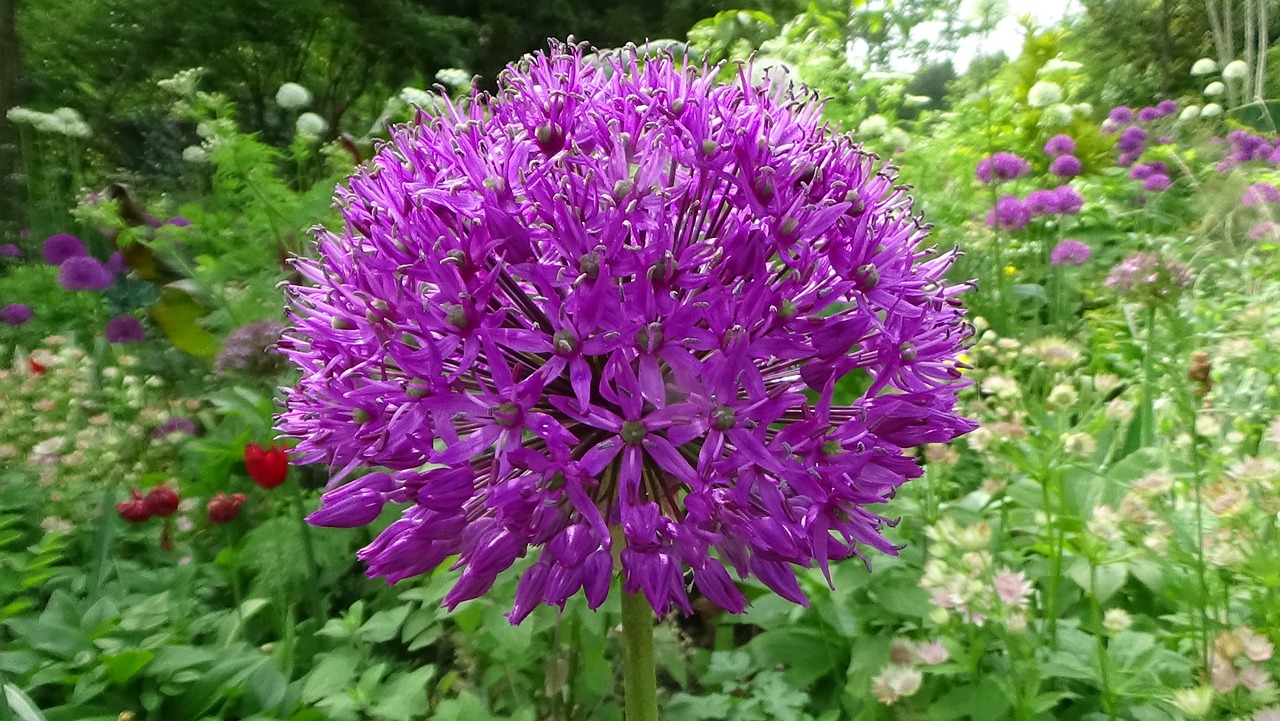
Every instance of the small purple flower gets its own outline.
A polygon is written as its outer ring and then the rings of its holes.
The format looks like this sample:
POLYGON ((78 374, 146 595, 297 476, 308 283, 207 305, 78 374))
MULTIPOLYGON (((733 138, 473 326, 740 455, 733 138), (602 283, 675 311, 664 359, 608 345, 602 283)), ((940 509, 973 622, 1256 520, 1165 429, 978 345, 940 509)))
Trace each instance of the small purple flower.
POLYGON ((226 337, 215 361, 214 370, 219 375, 237 373, 258 378, 272 378, 285 369, 286 359, 275 347, 287 325, 279 321, 265 320, 241 326, 226 337))
POLYGON ((1275 240, 1280 238, 1280 225, 1272 221, 1265 221, 1256 224, 1249 229, 1248 238, 1252 241, 1259 242, 1265 239, 1275 240))
POLYGON ((151 434, 151 438, 163 438, 175 433, 179 433, 193 436, 197 434, 197 427, 194 421, 185 417, 175 417, 170 419, 160 426, 154 429, 151 434))
POLYGON ((1161 192, 1168 189, 1171 186, 1172 182, 1169 176, 1161 174, 1153 174, 1143 180, 1143 189, 1152 192, 1161 192))
POLYGON ((1262 182, 1258 182, 1248 187, 1242 194, 1241 202, 1244 207, 1256 207, 1263 204, 1280 202, 1280 190, 1270 183, 1262 182))
POLYGON ((191 226, 191 220, 181 216, 177 216, 164 221, 163 225, 183 228, 191 226))
POLYGON ((1052 250, 1050 256, 1050 263, 1054 266, 1080 266, 1086 263, 1091 257, 1091 248, 1086 244, 1077 240, 1067 239, 1058 243, 1052 250))
POLYGON ((1129 172, 1129 177, 1134 180, 1145 180, 1153 175, 1171 175, 1167 165, 1160 161, 1151 161, 1153 162, 1144 163, 1133 166, 1129 172))
POLYGON ((1084 206, 1085 200, 1081 194, 1069 185, 1062 185, 1054 191, 1056 198, 1056 203, 1054 210, 1057 214, 1064 215, 1074 215, 1080 212, 1084 206))
POLYGON ((127 272, 128 268, 123 255, 119 252, 113 252, 105 264, 107 271, 113 275, 117 275, 121 273, 127 272))
POLYGON ((0 321, 11 326, 19 326, 24 324, 32 318, 33 314, 33 310, 27 305, 20 303, 12 303, 0 309, 0 321))
POLYGON ((1153 252, 1140 252, 1129 256, 1111 270, 1103 284, 1113 289, 1121 296, 1140 302, 1153 303, 1174 296, 1191 285, 1192 277, 1190 270, 1178 263, 1153 252))
POLYGON ((1081 174, 1082 170, 1082 165, 1079 159, 1073 155, 1060 155, 1051 162, 1049 169, 1052 174, 1065 178, 1072 178, 1081 174))
POLYGON ((73 235, 64 233, 60 233, 49 237, 44 243, 42 251, 42 256, 46 263, 53 265, 61 265, 70 258, 85 256, 87 252, 85 245, 80 239, 73 235))
POLYGON ((77 256, 65 260, 60 266, 58 280, 60 286, 67 290, 76 291, 102 291, 111 286, 113 282, 112 276, 101 262, 90 256, 77 256))
POLYGON ((1129 167, 1141 157, 1142 153, 1142 149, 1137 149, 1137 150, 1122 152, 1117 161, 1117 165, 1121 167, 1129 167))
POLYGON ((1140 150, 1148 137, 1148 132, 1144 129, 1136 126, 1132 126, 1121 132, 1120 137, 1117 143, 1117 148, 1122 151, 1128 152, 1140 150))
POLYGON ((1044 147, 1045 154, 1053 158, 1060 156, 1074 154, 1077 146, 1075 140, 1069 136, 1064 134, 1060 134, 1052 137, 1047 141, 1044 147))
POLYGON ((1155 107, 1159 117, 1166 117, 1174 114, 1178 112, 1179 106, 1177 102, 1171 99, 1166 99, 1159 102, 1155 107))
POLYGON ((1014 180, 1030 173, 1032 169, 1030 162, 1013 153, 1001 152, 983 159, 977 166, 975 173, 978 179, 985 184, 1014 180))
POLYGON ((1162 135, 1157 138, 1157 144, 1162 145, 1168 145, 1174 143, 1174 138, 1169 135, 1162 135))
POLYGON ((1029 193, 1023 202, 1024 207, 1032 217, 1036 217, 1055 214, 1058 206, 1058 198, 1055 190, 1038 189, 1029 193))
POLYGON ((1031 211, 1022 200, 1013 195, 1003 195, 988 214, 986 222, 988 226, 996 229, 1008 231, 1018 231, 1024 229, 1028 224, 1032 215, 1031 211))
POLYGON ((18 258, 22 257, 23 253, 21 248, 14 244, 2 244, 0 247, 0 257, 14 258, 18 258))
POLYGON ((1107 118, 1117 124, 1124 124, 1133 121, 1133 113, 1132 109, 1126 106, 1119 106, 1112 109, 1107 118))
POLYGON ((131 316, 119 316, 112 319, 106 324, 105 335, 109 342, 115 344, 131 344, 143 341, 145 337, 145 330, 142 324, 135 318, 131 316))
POLYGON ((1154 107, 1143 107, 1138 113, 1137 117, 1140 122, 1151 122, 1160 118, 1161 116, 1159 110, 1154 107))
POLYGON ((557 46, 499 74, 499 89, 400 128, 337 192, 343 222, 316 233, 318 258, 294 261, 305 283, 287 288, 293 326, 278 345, 302 373, 276 423, 283 435, 299 439, 296 463, 326 463, 349 483, 326 493, 312 522, 343 526, 367 525, 391 502, 400 517, 359 553, 371 574, 394 582, 429 572, 452 556, 461 575, 443 602, 449 608, 481 595, 520 557, 534 557, 520 578, 509 619, 517 624, 540 603, 561 607, 581 591, 591 609, 604 603, 618 564, 625 593, 642 593, 656 612, 690 611, 689 583, 721 608, 740 613, 748 601, 736 582, 753 577, 787 600, 807 602, 794 570, 897 549, 880 535, 886 520, 867 509, 922 472, 909 449, 925 442, 943 443, 975 427, 953 410, 963 377, 953 363, 967 341, 958 286, 946 285, 953 255, 924 256, 926 234, 913 220, 911 200, 859 145, 824 125, 818 106, 788 95, 778 80, 754 84, 748 71, 721 85, 715 69, 626 51, 588 62, 581 50, 557 46), (836 382, 851 371, 872 381, 850 401, 838 399, 836 382))

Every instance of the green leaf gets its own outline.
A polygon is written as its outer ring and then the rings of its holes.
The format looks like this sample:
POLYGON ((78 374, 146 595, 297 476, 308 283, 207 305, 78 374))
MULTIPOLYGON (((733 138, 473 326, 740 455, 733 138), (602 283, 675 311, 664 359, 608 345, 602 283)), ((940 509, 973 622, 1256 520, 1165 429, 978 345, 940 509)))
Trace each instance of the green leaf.
POLYGON ((376 612, 360 627, 359 636, 370 643, 377 643, 388 641, 396 637, 410 610, 409 606, 401 605, 392 608, 376 612))
POLYGON ((967 717, 975 721, 992 721, 1003 718, 1010 706, 1009 700, 992 677, 984 677, 978 684, 964 686, 954 689, 934 702, 927 711, 928 718, 932 721, 947 721, 967 717))
POLYGON ((21 689, 10 683, 5 683, 3 689, 6 702, 9 707, 17 716, 20 721, 46 721, 45 717, 34 703, 21 689))
POLYGON ((149 650, 132 650, 110 655, 99 656, 99 662, 105 667, 109 679, 116 685, 123 685, 135 676, 153 660, 156 652, 149 650))
POLYGON ((352 685, 360 659, 359 653, 353 649, 342 649, 325 655, 323 659, 308 675, 302 689, 301 698, 304 703, 314 703, 327 696, 342 694, 352 685))
POLYGON ((379 691, 379 702, 369 711, 373 716, 391 721, 410 721, 428 707, 428 694, 427 685, 435 675, 435 667, 426 666, 410 673, 402 675, 389 685, 379 691))
POLYGON ((703 696, 696 696, 680 692, 673 695, 665 708, 665 717, 671 721, 719 721, 729 719, 732 712, 731 697, 725 694, 711 694, 703 696))
POLYGON ((189 292, 171 285, 164 288, 156 302, 151 306, 150 315, 174 347, 197 358, 210 359, 217 355, 220 343, 214 336, 198 324, 199 320, 209 313, 207 309, 189 292))

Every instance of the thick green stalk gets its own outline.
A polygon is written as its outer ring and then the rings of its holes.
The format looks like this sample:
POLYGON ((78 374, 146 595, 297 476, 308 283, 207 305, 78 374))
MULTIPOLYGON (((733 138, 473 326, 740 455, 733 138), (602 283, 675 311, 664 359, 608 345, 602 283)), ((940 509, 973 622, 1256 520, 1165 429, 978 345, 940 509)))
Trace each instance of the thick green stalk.
POLYGON ((657 706, 656 672, 654 662, 653 635, 653 611, 641 593, 628 593, 624 591, 622 597, 622 628, 624 664, 624 696, 626 721, 658 721, 657 706))
MULTIPOLYGON (((302 500, 302 491, 300 482, 294 473, 294 478, 290 484, 293 515, 298 525, 301 543, 310 580, 312 584, 320 584, 320 575, 309 525, 306 520, 306 515, 302 500)), ((326 618, 321 595, 313 588, 308 590, 306 594, 310 602, 312 614, 317 624, 323 624, 326 618)))
POLYGON ((1139 409, 1139 447, 1148 447, 1154 444, 1155 421, 1154 416, 1154 395, 1156 315, 1156 309, 1153 305, 1148 307, 1146 315, 1146 337, 1143 349, 1142 370, 1142 390, 1141 405, 1139 409))

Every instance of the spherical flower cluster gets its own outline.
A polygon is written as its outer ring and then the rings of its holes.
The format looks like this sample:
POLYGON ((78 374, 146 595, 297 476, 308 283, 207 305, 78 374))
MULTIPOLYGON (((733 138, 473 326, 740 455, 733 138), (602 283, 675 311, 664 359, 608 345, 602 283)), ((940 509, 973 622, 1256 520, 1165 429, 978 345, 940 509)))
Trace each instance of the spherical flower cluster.
POLYGON ((74 235, 62 233, 50 236, 44 243, 42 249, 42 256, 46 263, 59 266, 68 259, 86 255, 87 251, 83 242, 74 235))
POLYGON ((1197 120, 1201 115, 1201 107, 1194 105, 1185 107, 1179 116, 1179 122, 1189 122, 1197 120))
POLYGON ((77 256, 68 259, 60 265, 58 277, 59 285, 66 290, 77 291, 103 291, 112 285, 113 281, 112 275, 101 262, 90 256, 77 256))
POLYGON ((1191 76, 1200 77, 1210 75, 1218 71, 1218 66, 1216 62, 1209 58, 1200 58, 1193 65, 1190 72, 1191 76))
POLYGON ((1018 231, 1024 229, 1028 224, 1032 216, 1032 211, 1023 200, 1014 195, 1007 194, 998 199, 994 207, 989 211, 986 222, 989 227, 1000 230, 1009 231, 1018 231))
POLYGON ((214 371, 219 375, 237 373, 259 378, 271 378, 283 371, 287 360, 274 348, 286 327, 285 322, 266 320, 241 326, 227 336, 215 360, 214 371))
POLYGON ((446 86, 457 88, 463 88, 469 86, 473 80, 473 75, 464 70, 457 68, 445 68, 438 71, 435 76, 436 80, 446 86))
POLYGON ((283 108, 291 110, 305 107, 312 102, 312 94, 308 89, 298 83, 286 82, 280 86, 276 94, 276 103, 283 108))
POLYGON ((192 436, 196 435, 198 429, 194 421, 185 417, 173 417, 154 429, 151 434, 151 438, 165 438, 173 434, 191 435, 192 436))
POLYGON ((1225 94, 1225 84, 1219 81, 1214 81, 1206 86, 1203 91, 1203 94, 1207 97, 1219 97, 1225 94))
POLYGON ((1065 178, 1072 178, 1081 174, 1083 168, 1079 159, 1073 155, 1061 155, 1053 159, 1049 167, 1050 173, 1065 178))
POLYGON ((17 326, 22 325, 29 321, 33 316, 33 310, 27 305, 20 303, 13 303, 0 308, 0 321, 11 326, 17 326))
POLYGON ((1226 155, 1216 168, 1220 172, 1228 172, 1242 164, 1254 161, 1273 164, 1280 163, 1280 144, 1269 138, 1259 135, 1255 135, 1242 130, 1234 130, 1227 134, 1229 149, 1226 155))
POLYGON ((79 112, 69 107, 62 107, 50 113, 46 113, 19 106, 15 106, 6 111, 6 118, 16 124, 31 125, 36 131, 52 133, 77 138, 87 138, 92 134, 92 130, 79 112))
POLYGON ((1027 102, 1031 107, 1044 108, 1062 102, 1063 98, 1063 91, 1058 84, 1046 81, 1040 81, 1031 86, 1028 91, 1027 102))
POLYGON ((105 335, 109 343, 118 344, 131 344, 143 341, 145 337, 145 329, 137 319, 131 316, 118 316, 107 322, 105 329, 105 335))
POLYGON ((1249 73, 1249 66, 1242 60, 1234 60, 1223 67, 1221 74, 1224 79, 1230 81, 1239 81, 1244 79, 1249 73))
POLYGON ((1031 163, 1015 154, 1006 152, 1000 152, 984 159, 977 165, 975 173, 978 180, 985 184, 996 182, 1009 181, 1029 174, 1032 169, 1031 163))
POLYGON ((1071 155, 1075 153, 1077 145, 1074 139, 1070 136, 1064 134, 1060 134, 1052 137, 1047 141, 1044 147, 1045 154, 1052 158, 1065 155, 1071 155))
POLYGON ((1273 221, 1263 221, 1252 226, 1246 235, 1252 242, 1261 242, 1265 240, 1275 241, 1280 239, 1280 224, 1273 221))
POLYGON ((329 126, 327 121, 321 116, 313 112, 305 112, 298 116, 295 125, 298 134, 308 137, 319 137, 327 131, 329 126))
POLYGON ((880 115, 871 115, 860 122, 857 129, 856 136, 860 138, 871 138, 878 137, 885 134, 889 129, 889 123, 887 119, 880 115))
POLYGON ((1148 133, 1145 129, 1135 126, 1127 127, 1121 134, 1117 143, 1117 148, 1122 151, 1128 152, 1141 150, 1148 137, 1148 133))
POLYGON ((1168 189, 1172 185, 1172 181, 1167 175, 1159 174, 1152 174, 1143 180, 1143 189, 1150 192, 1161 192, 1168 189))
POLYGON ((1050 256, 1050 263, 1054 266, 1079 266, 1084 264, 1091 258, 1091 248, 1086 244, 1077 240, 1067 239, 1058 243, 1052 250, 1050 256))
POLYGON ((11 258, 19 258, 23 256, 23 252, 21 248, 15 244, 9 243, 4 244, 0 244, 0 258, 4 257, 11 258))
POLYGON ((1248 187, 1242 194, 1241 203, 1244 207, 1254 207, 1271 203, 1276 203, 1280 202, 1280 189, 1270 183, 1262 182, 1258 182, 1248 187))
POLYGON ((521 576, 510 618, 519 623, 539 602, 560 606, 581 589, 592 609, 605 601, 617 557, 626 592, 643 594, 656 611, 690 610, 685 572, 708 599, 735 613, 747 604, 731 575, 756 578, 786 599, 805 603, 793 566, 817 566, 895 547, 880 534, 886 521, 867 509, 922 472, 906 448, 949 440, 975 427, 954 412, 956 390, 965 383, 956 364, 968 336, 955 287, 944 279, 954 255, 928 255, 908 197, 849 137, 832 135, 811 97, 795 97, 791 83, 753 84, 746 68, 727 86, 715 83, 716 68, 683 69, 662 55, 638 62, 634 49, 600 60, 558 46, 503 72, 495 98, 475 91, 465 110, 441 101, 442 118, 421 113, 338 192, 345 223, 339 232, 318 231, 319 259, 297 261, 307 285, 289 287, 294 325, 279 345, 303 373, 277 423, 284 434, 298 439, 296 463, 325 462, 347 478, 358 465, 382 467, 327 493, 312 523, 349 527, 369 523, 388 502, 410 504, 360 555, 372 574, 393 582, 424 573, 454 555, 462 575, 444 600, 449 608, 489 591, 497 575, 537 547, 539 557, 521 576), (870 387, 848 407, 833 404, 837 381, 851 371, 869 379, 870 387))
POLYGON ((1154 175, 1169 175, 1170 171, 1167 165, 1161 161, 1152 161, 1145 163, 1134 165, 1129 171, 1129 177, 1134 180, 1145 180, 1154 175))
POLYGON ((1104 283, 1120 295, 1135 301, 1150 303, 1174 296, 1191 285, 1192 277, 1190 270, 1178 263, 1153 252, 1139 252, 1128 257, 1112 269, 1104 283))

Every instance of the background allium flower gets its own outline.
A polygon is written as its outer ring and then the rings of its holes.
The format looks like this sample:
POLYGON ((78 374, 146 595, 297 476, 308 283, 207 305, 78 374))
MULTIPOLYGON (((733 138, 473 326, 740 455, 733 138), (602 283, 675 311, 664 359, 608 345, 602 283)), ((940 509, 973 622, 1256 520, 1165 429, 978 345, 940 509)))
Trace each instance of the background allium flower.
POLYGON ((178 433, 188 435, 196 435, 198 429, 194 421, 188 418, 182 417, 176 417, 170 419, 163 424, 154 429, 151 434, 152 438, 163 438, 171 434, 178 433))
POLYGON ((86 255, 87 251, 82 241, 74 235, 61 233, 49 237, 44 243, 42 250, 42 256, 46 263, 53 265, 60 265, 67 259, 86 255))
POLYGON ((1164 258, 1157 253, 1141 252, 1129 256, 1111 270, 1104 284, 1121 295, 1137 301, 1148 302, 1159 300, 1174 295, 1191 284, 1192 276, 1188 269, 1175 261, 1164 258))
POLYGON ((33 310, 27 305, 20 303, 14 303, 5 306, 0 311, 0 321, 8 325, 15 326, 23 325, 30 320, 33 315, 33 310))
POLYGON ((23 253, 22 249, 18 246, 14 244, 0 244, 0 257, 18 258, 22 257, 23 253))
POLYGON ((105 336, 110 343, 119 344, 129 344, 141 342, 145 337, 145 329, 137 319, 131 316, 119 316, 108 321, 105 328, 105 336))
POLYGON ((1063 93, 1061 87, 1055 83, 1046 81, 1040 81, 1031 86, 1028 92, 1028 104, 1033 107, 1040 108, 1044 108, 1062 102, 1063 98, 1063 93))
POLYGON ((926 234, 912 217, 910 200, 850 137, 830 135, 817 104, 781 83, 754 87, 745 72, 730 86, 715 83, 715 67, 687 73, 667 57, 584 60, 580 51, 556 47, 502 73, 496 98, 476 92, 468 105, 396 130, 371 163, 338 192, 345 221, 338 233, 318 231, 319 259, 296 262, 309 286, 290 287, 295 325, 280 346, 303 373, 278 421, 282 433, 299 439, 296 462, 384 468, 328 493, 314 522, 358 526, 388 502, 409 504, 379 538, 359 553, 372 574, 396 581, 429 571, 455 554, 462 574, 444 601, 450 607, 483 594, 516 559, 539 547, 538 560, 522 574, 510 618, 520 622, 539 602, 562 606, 581 589, 592 609, 605 601, 618 551, 626 592, 641 592, 656 611, 690 610, 684 572, 709 600, 733 612, 747 604, 730 575, 753 576, 786 599, 805 603, 793 569, 895 548, 879 534, 885 520, 867 509, 922 472, 905 448, 948 440, 975 427, 954 412, 955 393, 964 382, 954 364, 968 337, 955 287, 944 284, 953 254, 918 259, 926 234), (872 386, 850 407, 831 406, 837 380, 855 370, 869 374, 872 386))
POLYGON ((104 265, 108 272, 114 275, 126 272, 128 268, 124 258, 122 254, 118 252, 113 252, 104 265))
POLYGON ((312 100, 312 94, 308 89, 298 83, 286 82, 279 87, 275 98, 277 104, 286 109, 298 109, 309 105, 312 100))
POLYGON ((1206 76, 1217 72, 1218 68, 1217 63, 1213 60, 1209 58, 1200 58, 1193 65, 1190 72, 1191 76, 1199 77, 1206 76))
POLYGON ((1201 114, 1201 108, 1195 105, 1191 105, 1183 109, 1178 119, 1183 122, 1190 122, 1199 118, 1201 114))
MULTIPOLYGON (((1026 227, 1032 216, 1032 212, 1022 200, 1013 195, 1005 195, 1000 198, 989 213, 986 221, 988 226, 997 229, 1009 231, 1017 231, 1026 227)), ((1050 191, 1035 191, 1046 193, 1050 191)))
POLYGON ((1241 200, 1242 205, 1246 207, 1254 207, 1268 203, 1275 203, 1280 202, 1280 190, 1270 183, 1260 182, 1250 186, 1243 192, 1241 200))
POLYGON ((1163 118, 1174 114, 1178 112, 1179 106, 1177 102, 1171 99, 1166 99, 1159 102, 1155 107, 1158 117, 1163 118))
POLYGON ((1141 149, 1147 138, 1148 134, 1146 130, 1140 127, 1132 126, 1121 132, 1120 137, 1117 143, 1117 148, 1123 151, 1132 151, 1141 149))
POLYGON ((1063 185, 1053 191, 1056 203, 1051 211, 1061 215, 1075 215, 1083 208, 1085 201, 1078 191, 1069 185, 1063 185))
POLYGON ((113 282, 112 275, 101 262, 90 256, 76 256, 68 259, 62 263, 59 269, 58 280, 60 286, 67 290, 76 291, 101 291, 111 286, 113 282))
POLYGON ((1078 176, 1082 171, 1082 165, 1079 159, 1073 155, 1062 155, 1053 159, 1049 167, 1051 173, 1060 177, 1071 178, 1078 176))
POLYGON ((1052 249, 1050 256, 1050 264, 1056 266, 1080 266, 1087 262, 1091 256, 1091 248, 1086 244, 1077 240, 1068 239, 1060 242, 1052 249))
MULTIPOLYGON (((1205 96, 1212 97, 1219 97, 1225 93, 1225 84, 1219 81, 1214 81, 1205 87, 1203 92, 1205 96)), ((1208 115, 1203 110, 1201 115, 1208 115)))
POLYGON ((1143 184, 1144 190, 1155 192, 1160 192, 1168 189, 1172 183, 1171 179, 1167 175, 1159 174, 1153 174, 1144 179, 1143 184))
POLYGON ((1244 79, 1249 73, 1248 65, 1242 60, 1234 60, 1222 68, 1222 77, 1227 80, 1235 81, 1244 79))
POLYGON ((1133 113, 1132 109, 1126 106, 1119 106, 1112 109, 1108 116, 1108 120, 1118 124, 1123 124, 1132 122, 1133 118, 1133 113))
POLYGON ((1060 134, 1052 137, 1047 141, 1044 147, 1044 152, 1051 157, 1055 157, 1073 154, 1076 149, 1076 141, 1071 137, 1064 134, 1060 134))
POLYGON ((887 119, 880 115, 871 115, 860 122, 857 129, 856 136, 860 138, 871 138, 878 137, 885 134, 889 129, 889 123, 887 119))
POLYGON ((323 134, 327 131, 329 126, 327 121, 321 116, 312 112, 307 112, 301 114, 297 119, 295 125, 297 132, 302 135, 312 137, 317 137, 323 134))
POLYGON ((1058 205, 1056 193, 1052 190, 1044 189, 1038 189, 1029 193, 1023 202, 1024 206, 1031 216, 1035 217, 1054 214, 1058 205))
POLYGON ((1013 153, 1001 152, 995 154, 980 161, 976 168, 976 177, 985 184, 990 184, 994 182, 1009 181, 1029 174, 1032 169, 1030 162, 1013 153))
POLYGON ((286 327, 285 322, 266 320, 245 325, 230 333, 224 341, 214 364, 215 373, 222 375, 235 372, 258 378, 270 378, 282 372, 288 363, 275 347, 286 327))
POLYGON ((1280 239, 1280 225, 1272 221, 1263 221, 1252 226, 1248 232, 1247 236, 1251 241, 1258 242, 1269 239, 1270 240, 1280 239))
POLYGON ((1141 122, 1151 122, 1160 118, 1161 116, 1159 110, 1153 107, 1143 107, 1138 113, 1138 120, 1141 122))
POLYGON ((182 216, 175 216, 164 221, 161 225, 164 226, 169 226, 182 228, 186 228, 192 225, 191 221, 187 218, 182 216))

